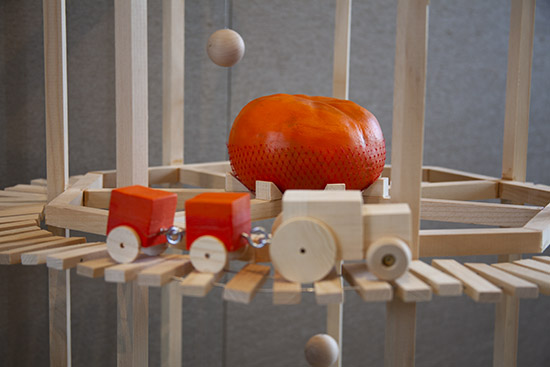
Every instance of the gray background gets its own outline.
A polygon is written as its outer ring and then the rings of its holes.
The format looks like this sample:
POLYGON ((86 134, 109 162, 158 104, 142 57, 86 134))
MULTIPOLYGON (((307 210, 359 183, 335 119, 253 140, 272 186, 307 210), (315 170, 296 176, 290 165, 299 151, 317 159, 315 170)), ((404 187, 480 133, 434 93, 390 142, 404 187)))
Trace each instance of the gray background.
MULTIPOLYGON (((208 35, 225 25, 223 1, 186 1, 185 160, 189 162, 224 160, 227 125, 251 98, 277 92, 331 95, 334 1, 229 0, 231 26, 243 36, 246 44, 245 58, 230 71, 210 63, 204 50, 208 35)), ((504 113, 510 2, 503 0, 431 0, 430 15, 426 121, 424 163, 438 165, 496 176, 500 175, 504 113)), ((301 350, 309 337, 324 330, 325 308, 316 305, 312 296, 306 295, 300 306, 272 306, 270 296, 261 295, 249 306, 222 303, 219 289, 204 299, 184 298, 184 366, 305 366, 301 350)), ((1 0, 0 11, 0 188, 45 176, 44 108, 42 16, 41 2, 34 0, 1 0)), ((115 144, 113 2, 109 0, 67 2, 70 157, 70 174, 115 168, 115 144)), ((491 366, 494 305, 477 304, 465 296, 451 299, 435 297, 432 302, 417 306, 417 366, 491 366)), ((350 98, 371 110, 379 118, 390 153, 392 112, 396 0, 353 1, 350 98)), ((42 366, 48 364, 47 272, 43 267, 0 266, 0 366, 42 366)), ((73 274, 73 366, 116 365, 116 287, 99 280, 89 280, 73 274)), ((550 185, 549 145, 550 127, 550 1, 538 0, 536 17, 527 180, 550 185)), ((381 304, 365 304, 352 293, 346 295, 344 323, 344 366, 382 366, 385 307, 381 304)), ((149 1, 149 150, 151 166, 161 164, 161 1, 149 1)), ((549 297, 521 303, 519 366, 550 366, 549 297)), ((160 364, 159 290, 150 291, 150 365, 160 364)), ((476 260, 495 261, 494 256, 476 260)))

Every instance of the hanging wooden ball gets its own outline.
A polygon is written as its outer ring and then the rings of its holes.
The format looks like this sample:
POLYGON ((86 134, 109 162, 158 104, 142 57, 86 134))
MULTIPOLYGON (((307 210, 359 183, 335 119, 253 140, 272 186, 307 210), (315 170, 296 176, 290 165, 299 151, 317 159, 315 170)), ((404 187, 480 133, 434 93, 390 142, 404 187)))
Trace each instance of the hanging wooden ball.
POLYGON ((229 67, 234 65, 241 60, 245 51, 245 46, 242 38, 236 31, 229 29, 222 29, 213 33, 209 38, 207 45, 207 53, 210 59, 217 65, 225 67, 229 67))
POLYGON ((336 341, 330 336, 326 334, 318 334, 310 338, 305 347, 305 356, 309 365, 315 367, 329 367, 336 362, 339 355, 339 347, 336 341))

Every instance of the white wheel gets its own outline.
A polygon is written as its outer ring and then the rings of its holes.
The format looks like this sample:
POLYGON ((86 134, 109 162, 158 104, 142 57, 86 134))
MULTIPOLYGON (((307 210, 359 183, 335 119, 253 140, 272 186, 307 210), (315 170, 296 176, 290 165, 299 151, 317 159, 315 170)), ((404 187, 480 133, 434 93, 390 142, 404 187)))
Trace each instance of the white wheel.
POLYGON ((412 255, 410 250, 406 243, 400 239, 395 237, 384 237, 373 242, 368 249, 366 259, 369 270, 380 279, 385 280, 393 280, 403 275, 408 268, 412 258, 412 255))
POLYGON ((305 217, 297 217, 289 220, 280 225, 273 237, 270 247, 270 254, 271 260, 275 268, 285 279, 296 282, 305 283, 310 283, 324 278, 333 268, 336 262, 337 256, 337 245, 334 236, 329 228, 320 221, 313 218, 305 217))
POLYGON ((310 338, 305 347, 305 356, 307 361, 310 366, 319 367, 329 367, 335 363, 339 355, 339 347, 336 341, 330 336, 326 334, 318 334, 310 338))
POLYGON ((226 267, 228 260, 228 253, 223 243, 215 237, 206 235, 198 238, 192 243, 189 253, 192 264, 197 271, 208 273, 217 273, 221 271, 226 267))
POLYGON ((160 244, 153 246, 146 247, 142 247, 142 252, 149 256, 157 256, 161 254, 167 249, 168 245, 165 243, 161 244, 160 244))
POLYGON ((141 246, 141 241, 137 232, 129 226, 122 225, 117 227, 116 227, 110 231, 107 237, 107 247, 109 255, 116 261, 120 263, 129 263, 134 261, 138 257, 141 246))

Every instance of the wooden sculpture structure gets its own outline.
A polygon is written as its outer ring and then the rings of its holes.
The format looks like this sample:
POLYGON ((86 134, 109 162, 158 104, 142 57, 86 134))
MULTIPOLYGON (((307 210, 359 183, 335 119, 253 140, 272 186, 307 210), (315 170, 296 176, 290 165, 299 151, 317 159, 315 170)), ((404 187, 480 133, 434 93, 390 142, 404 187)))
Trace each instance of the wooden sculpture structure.
MULTIPOLYGON (((519 299, 550 294, 550 257, 540 256, 521 260, 521 253, 542 253, 550 242, 550 187, 525 183, 527 139, 535 0, 512 0, 502 179, 437 167, 422 166, 426 70, 428 0, 398 0, 391 168, 387 166, 381 178, 361 195, 364 201, 362 224, 386 234, 406 231, 413 259, 406 274, 390 282, 376 278, 363 263, 344 264, 314 284, 317 302, 327 305, 327 333, 340 343, 342 332, 342 301, 345 290, 357 291, 366 302, 381 301, 387 303, 385 366, 414 366, 416 302, 430 301, 433 293, 442 296, 459 296, 464 292, 475 301, 496 303, 494 366, 516 366, 519 299), (419 257, 500 254, 500 264, 461 264, 454 260, 434 260, 430 266, 419 257), (495 228, 448 230, 419 230, 420 219, 489 225, 495 228), (383 203, 406 203, 407 210, 383 203), (502 204, 478 202, 500 198, 502 204), (344 278, 352 288, 343 287, 344 278)), ((65 0, 44 0, 44 28, 46 83, 47 179, 7 188, 0 193, 5 200, 0 212, 0 263, 47 264, 49 271, 51 365, 70 366, 70 269, 75 267, 80 275, 118 283, 118 366, 147 366, 148 287, 163 287, 163 301, 169 305, 163 327, 169 325, 168 339, 163 341, 163 365, 181 365, 181 294, 202 297, 214 286, 223 286, 225 300, 249 303, 270 273, 270 266, 257 264, 266 260, 265 253, 250 250, 247 265, 226 284, 217 283, 224 272, 202 273, 193 269, 187 255, 173 254, 142 258, 130 264, 118 264, 109 257, 104 243, 84 243, 85 239, 65 237, 67 229, 105 235, 112 188, 134 185, 187 184, 197 189, 165 189, 177 195, 176 223, 184 227, 184 202, 202 192, 247 191, 231 174, 229 162, 183 164, 183 0, 165 0, 163 78, 163 167, 148 167, 147 138, 147 93, 146 0, 120 0, 115 2, 117 140, 117 170, 90 173, 68 180, 65 0), (49 232, 37 227, 44 213, 49 232)), ((348 98, 351 0, 336 0, 333 93, 338 98, 348 98)), ((251 201, 251 220, 275 218, 282 210, 281 193, 270 182, 257 182, 255 197, 251 201)), ((274 274, 273 301, 277 304, 300 303, 302 285, 274 274)), ((343 189, 337 185, 326 189, 343 189)), ((341 365, 341 356, 334 365, 341 365)))

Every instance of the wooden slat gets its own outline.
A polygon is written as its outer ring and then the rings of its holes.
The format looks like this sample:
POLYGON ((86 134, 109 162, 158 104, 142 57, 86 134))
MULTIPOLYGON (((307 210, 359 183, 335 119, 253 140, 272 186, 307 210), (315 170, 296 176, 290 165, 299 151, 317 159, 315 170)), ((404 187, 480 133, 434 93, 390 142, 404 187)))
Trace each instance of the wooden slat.
POLYGON ((69 269, 74 267, 81 262, 106 256, 107 254, 107 249, 105 243, 93 243, 98 245, 87 248, 64 252, 59 254, 53 254, 47 257, 46 263, 49 268, 53 268, 59 270, 69 269))
POLYGON ((195 168, 191 166, 186 165, 180 168, 179 177, 180 183, 198 187, 224 189, 226 180, 225 173, 212 172, 195 168))
POLYGON ((9 206, 22 205, 32 205, 41 204, 45 205, 47 200, 43 199, 35 199, 31 197, 0 197, 0 205, 4 206, 5 207, 9 206))
POLYGON ((36 226, 32 226, 30 227, 26 227, 18 228, 2 231, 0 233, 0 241, 1 241, 3 237, 7 237, 19 234, 22 234, 30 232, 36 232, 41 230, 40 227, 36 226))
POLYGON ((277 272, 275 272, 273 286, 273 304, 299 304, 301 301, 301 295, 302 291, 300 283, 288 281, 277 272))
POLYGON ((500 302, 502 299, 502 291, 497 287, 464 266, 454 260, 448 260, 434 259, 431 265, 453 276, 461 281, 464 286, 464 292, 476 302, 500 302))
POLYGON ((344 291, 343 291, 341 278, 333 271, 323 279, 314 283, 314 288, 316 300, 318 304, 338 304, 343 302, 344 298, 344 291))
POLYGON ((44 178, 38 178, 36 179, 32 179, 30 182, 31 185, 43 186, 47 186, 47 180, 44 178))
POLYGON ((0 225, 0 232, 19 228, 30 227, 34 227, 40 224, 36 221, 38 220, 34 220, 30 219, 32 220, 26 220, 22 221, 12 222, 1 224, 0 225))
POLYGON ((59 236, 53 236, 50 232, 46 232, 51 234, 45 237, 39 237, 27 239, 1 244, 0 245, 0 251, 4 251, 20 247, 22 247, 45 242, 54 241, 64 238, 59 236))
POLYGON ((550 203, 541 211, 525 224, 524 228, 532 230, 539 231, 542 233, 542 246, 540 252, 543 252, 550 244, 550 203))
POLYGON ((525 203, 534 205, 547 206, 550 202, 550 189, 548 186, 536 185, 529 183, 503 180, 500 184, 499 195, 502 199, 508 200, 512 202, 525 203))
POLYGON ((411 272, 407 272, 398 278, 393 281, 396 288, 395 294, 404 302, 421 302, 430 301, 432 298, 432 291, 430 287, 415 276, 411 272))
POLYGON ((103 277, 105 269, 112 266, 119 264, 110 257, 104 257, 102 258, 94 259, 77 264, 77 274, 90 278, 94 278, 103 277))
POLYGON ((537 261, 544 262, 542 263, 550 264, 550 256, 533 256, 533 259, 537 261))
POLYGON ((38 231, 27 232, 19 234, 16 234, 8 236, 0 237, 0 245, 5 244, 9 245, 10 244, 19 241, 36 238, 40 238, 52 236, 52 233, 48 231, 44 230, 36 230, 38 231))
POLYGON ((9 187, 4 188, 5 191, 10 191, 26 193, 37 194, 47 194, 47 188, 42 186, 29 185, 25 184, 17 184, 17 185, 9 187))
POLYGON ((84 237, 73 237, 71 238, 65 238, 55 241, 51 241, 43 243, 22 247, 0 252, 0 264, 15 264, 21 262, 21 255, 26 252, 34 251, 67 246, 86 242, 84 237))
POLYGON ((478 263, 465 263, 466 266, 494 284, 502 288, 505 293, 511 296, 519 298, 538 298, 538 287, 534 284, 517 277, 486 264, 478 263))
POLYGON ((546 295, 550 295, 550 276, 546 274, 515 264, 509 263, 497 263, 491 265, 495 267, 502 270, 533 283, 538 284, 540 293, 546 295))
POLYGON ((39 214, 41 218, 44 209, 44 205, 24 205, 12 208, 8 208, 0 209, 0 217, 9 217, 21 215, 39 214))
POLYGON ((537 253, 541 252, 542 246, 542 235, 539 231, 520 228, 478 228, 474 229, 438 230, 420 230, 420 257, 460 256, 477 255, 505 254, 528 253, 537 253))
POLYGON ((462 294, 463 290, 462 283, 456 279, 419 260, 413 260, 409 266, 409 271, 432 287, 434 293, 440 296, 458 296, 462 294))
POLYGON ((34 251, 29 252, 25 252, 21 254, 21 263, 24 265, 32 265, 45 264, 48 256, 53 254, 65 252, 87 247, 94 246, 87 243, 80 243, 82 244, 70 245, 66 246, 34 251))
POLYGON ((150 257, 145 255, 131 263, 125 264, 120 264, 110 267, 105 270, 105 279, 107 282, 126 283, 130 282, 137 278, 139 272, 143 270, 148 267, 156 265, 162 263, 170 257, 157 256, 159 257, 150 257))
POLYGON ((247 264, 226 284, 223 294, 223 300, 241 303, 250 303, 258 289, 263 285, 268 276, 270 271, 270 267, 256 264, 247 264))
POLYGON ((46 224, 67 229, 102 235, 106 234, 108 215, 108 211, 106 210, 69 205, 62 205, 58 206, 49 204, 46 208, 46 224))
POLYGON ((183 295, 195 297, 205 297, 210 291, 214 285, 214 283, 220 279, 223 275, 224 271, 214 274, 206 273, 202 273, 194 270, 182 280, 179 284, 180 289, 183 295))
POLYGON ((12 216, 0 217, 0 223, 3 224, 17 222, 29 220, 31 220, 35 221, 38 226, 40 223, 40 214, 28 214, 26 215, 16 215, 12 216))
POLYGON ((494 177, 473 173, 444 167, 432 166, 424 166, 423 168, 426 173, 426 177, 424 181, 435 182, 463 181, 472 180, 480 180, 497 181, 498 179, 494 177))
POLYGON ((479 200, 494 199, 498 198, 499 190, 499 184, 495 181, 458 181, 452 182, 422 183, 422 198, 431 199, 458 200, 479 200))
POLYGON ((373 274, 368 271, 366 264, 362 263, 351 263, 343 265, 343 275, 347 282, 356 288, 356 292, 360 295, 363 300, 367 302, 383 302, 392 300, 393 296, 393 288, 388 282, 377 279, 373 274))
POLYGON ((44 194, 26 193, 14 191, 10 191, 0 190, 0 198, 7 198, 5 199, 12 198, 25 198, 35 200, 42 200, 47 201, 47 195, 44 194))
POLYGON ((534 270, 539 271, 543 273, 550 274, 550 264, 546 264, 542 262, 530 259, 524 259, 520 260, 517 260, 513 262, 516 264, 534 270))
POLYGON ((188 255, 171 255, 170 259, 156 265, 154 265, 143 270, 138 274, 137 281, 139 285, 145 286, 160 287, 170 282, 173 276, 183 277, 190 273, 193 269, 188 255))
POLYGON ((522 227, 543 209, 542 207, 531 207, 519 205, 509 205, 489 203, 459 201, 451 200, 429 199, 422 199, 421 206, 421 219, 428 220, 485 225, 507 227, 522 227))
POLYGON ((256 221, 273 218, 277 216, 282 210, 282 201, 280 200, 267 201, 256 199, 251 199, 251 217, 252 221, 256 221))

